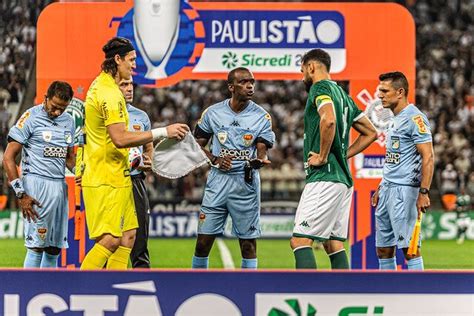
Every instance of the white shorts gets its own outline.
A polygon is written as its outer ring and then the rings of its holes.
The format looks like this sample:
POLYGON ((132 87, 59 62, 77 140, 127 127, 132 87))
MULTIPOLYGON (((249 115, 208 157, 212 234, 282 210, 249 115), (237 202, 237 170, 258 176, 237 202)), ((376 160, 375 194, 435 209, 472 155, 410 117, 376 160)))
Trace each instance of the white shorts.
POLYGON ((295 224, 293 232, 293 237, 298 237, 309 238, 314 240, 325 241, 330 239, 335 240, 346 241, 348 234, 348 229, 353 187, 348 188, 345 184, 330 182, 313 182, 305 185, 295 216, 295 224))

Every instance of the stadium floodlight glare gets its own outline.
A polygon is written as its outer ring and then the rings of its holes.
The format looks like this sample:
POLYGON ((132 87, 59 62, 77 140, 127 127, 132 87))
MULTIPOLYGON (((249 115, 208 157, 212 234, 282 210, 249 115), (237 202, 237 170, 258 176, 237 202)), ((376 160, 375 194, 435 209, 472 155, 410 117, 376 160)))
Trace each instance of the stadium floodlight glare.
POLYGON ((180 18, 179 14, 180 6, 180 0, 135 0, 133 21, 134 29, 134 36, 137 43, 138 49, 142 56, 147 67, 147 72, 145 77, 151 79, 159 79, 167 77, 165 69, 172 52, 176 44, 178 36, 180 18))

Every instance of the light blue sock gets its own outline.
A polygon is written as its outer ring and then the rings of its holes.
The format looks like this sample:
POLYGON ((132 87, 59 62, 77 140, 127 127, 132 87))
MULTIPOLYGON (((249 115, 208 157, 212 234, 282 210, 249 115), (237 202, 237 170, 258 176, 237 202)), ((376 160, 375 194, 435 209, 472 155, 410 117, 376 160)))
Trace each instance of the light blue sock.
POLYGON ((378 259, 379 263, 379 270, 397 270, 396 259, 396 257, 392 257, 394 258, 382 259, 378 259))
POLYGON ((57 268, 57 262, 59 255, 55 255, 49 254, 45 251, 44 250, 41 262, 41 268, 57 268))
POLYGON ((241 267, 241 268, 246 269, 257 269, 258 264, 258 260, 257 258, 253 259, 248 259, 242 258, 241 267))
POLYGON ((420 256, 421 257, 414 258, 407 261, 408 270, 424 270, 424 266, 422 257, 420 256))
POLYGON ((24 262, 24 268, 38 268, 41 266, 42 256, 42 252, 37 252, 30 249, 27 249, 27 251, 24 262))
POLYGON ((199 257, 193 256, 192 261, 192 268, 198 268, 207 269, 208 267, 209 261, 209 257, 199 257))

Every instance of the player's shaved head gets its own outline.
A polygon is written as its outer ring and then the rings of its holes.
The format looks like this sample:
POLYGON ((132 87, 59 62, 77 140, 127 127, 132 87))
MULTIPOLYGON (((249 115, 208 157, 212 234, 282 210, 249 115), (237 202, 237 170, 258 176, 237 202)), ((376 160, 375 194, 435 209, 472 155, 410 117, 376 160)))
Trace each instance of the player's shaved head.
POLYGON ((310 61, 314 61, 318 62, 322 64, 326 67, 327 72, 331 71, 330 70, 331 64, 331 58, 329 54, 325 51, 321 49, 313 49, 304 54, 301 61, 303 65, 305 65, 310 61))
POLYGON ((379 75, 379 80, 382 81, 390 81, 392 86, 396 90, 403 88, 404 90, 405 96, 408 96, 409 86, 408 81, 406 77, 402 72, 396 71, 394 72, 390 72, 379 75))
POLYGON ((249 72, 250 74, 250 70, 247 68, 243 67, 239 67, 232 70, 228 73, 227 82, 229 84, 233 84, 236 78, 236 73, 239 72, 249 72))

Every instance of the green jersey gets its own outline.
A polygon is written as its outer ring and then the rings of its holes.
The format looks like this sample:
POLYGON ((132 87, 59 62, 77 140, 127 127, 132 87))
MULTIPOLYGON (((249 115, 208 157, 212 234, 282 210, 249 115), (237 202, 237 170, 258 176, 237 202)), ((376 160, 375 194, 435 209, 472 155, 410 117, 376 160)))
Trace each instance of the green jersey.
POLYGON ((351 97, 347 95, 345 91, 333 81, 329 80, 322 80, 312 85, 307 100, 304 117, 304 163, 307 183, 322 181, 343 183, 348 187, 353 187, 353 182, 347 160, 347 151, 349 143, 349 131, 354 121, 358 120, 363 115, 362 111, 358 109, 351 97), (328 163, 320 167, 314 167, 307 164, 310 150, 318 154, 320 151, 320 116, 318 110, 327 103, 332 103, 334 106, 334 111, 336 119, 336 129, 334 139, 328 157, 328 163))

